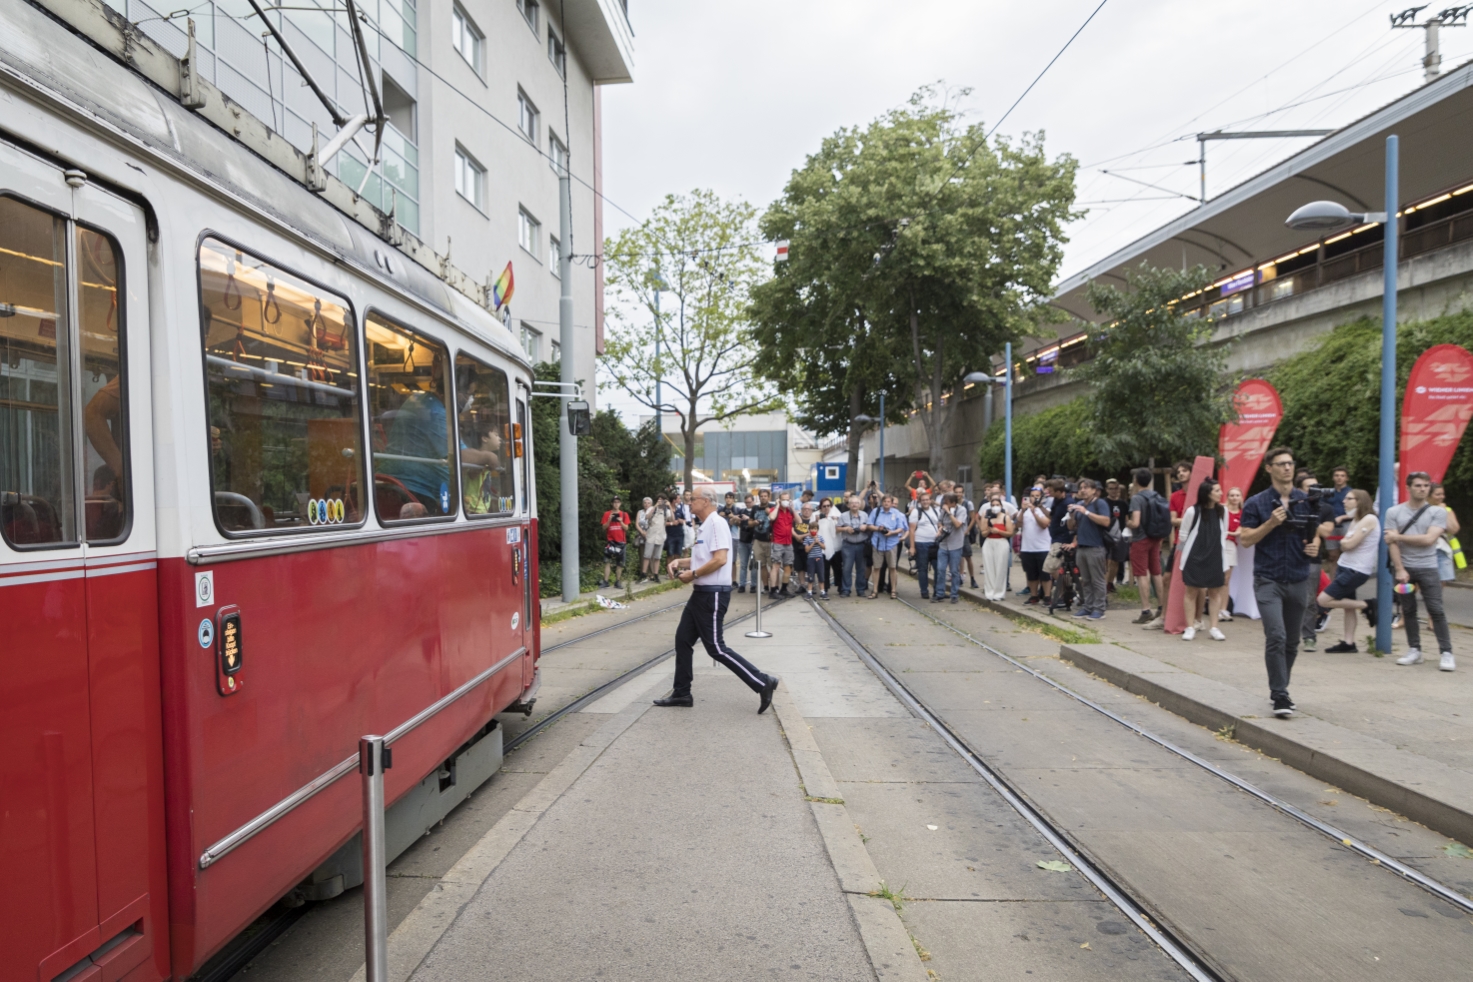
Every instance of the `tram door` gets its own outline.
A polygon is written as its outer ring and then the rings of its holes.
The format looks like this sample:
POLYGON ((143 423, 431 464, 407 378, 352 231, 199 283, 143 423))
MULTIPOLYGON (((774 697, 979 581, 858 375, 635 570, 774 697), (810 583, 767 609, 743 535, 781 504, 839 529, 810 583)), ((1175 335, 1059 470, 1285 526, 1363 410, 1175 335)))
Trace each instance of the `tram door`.
POLYGON ((137 207, 92 185, 80 171, 67 172, 0 142, 0 619, 0 911, 0 980, 159 979, 168 973, 155 550, 150 412, 146 247, 143 216, 137 207))

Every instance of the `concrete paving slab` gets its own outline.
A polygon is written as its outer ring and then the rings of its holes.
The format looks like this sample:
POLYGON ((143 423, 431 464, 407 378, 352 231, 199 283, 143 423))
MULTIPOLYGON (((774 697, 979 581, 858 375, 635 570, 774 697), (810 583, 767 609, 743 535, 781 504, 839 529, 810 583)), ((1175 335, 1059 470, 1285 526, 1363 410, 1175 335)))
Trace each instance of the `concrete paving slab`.
POLYGON ((595 976, 650 979, 748 979, 755 974, 818 979, 875 978, 825 852, 772 716, 756 717, 746 688, 732 677, 708 679, 709 696, 696 709, 645 712, 555 804, 496 869, 414 974, 416 980, 585 978, 595 976))
POLYGON ((611 714, 618 713, 637 701, 656 697, 669 687, 669 670, 667 665, 661 664, 653 666, 643 674, 624 683, 616 689, 583 708, 579 713, 598 714, 611 714))
POLYGON ((843 784, 850 815, 866 837, 865 846, 887 882, 907 898, 926 900, 1039 900, 1072 901, 1099 896, 1080 876, 1062 876, 1038 867, 1037 862, 1057 859, 1059 854, 985 784, 883 784, 843 784))
MULTIPOLYGON (((985 711, 953 711, 946 713, 947 722, 967 733, 968 742, 990 762, 1003 767, 1094 767, 1112 769, 1124 767, 1158 767, 1179 770, 1191 769, 1193 765, 1163 754, 1158 757, 1148 752, 1146 743, 1140 740, 1123 748, 1112 742, 1098 739, 1098 732, 1088 729, 1088 721, 1074 708, 1062 706, 1051 710, 1020 710, 1004 713, 985 711)), ((923 692, 923 686, 916 685, 918 695, 923 692)))
POLYGON ((1148 837, 1161 830, 1186 830, 1202 832, 1230 832, 1253 824, 1260 805, 1222 781, 1195 782, 1190 795, 1182 794, 1182 770, 1134 766, 1113 768, 1008 767, 1008 776, 1037 803, 1046 803, 1050 820, 1072 833, 1103 830, 1132 831, 1148 837))
POLYGON ((926 723, 911 716, 878 720, 816 719, 810 722, 811 730, 835 779, 840 782, 879 782, 912 783, 917 782, 976 783, 982 780, 956 753, 939 741, 926 723))
POLYGON ((907 903, 902 916, 910 930, 931 955, 928 966, 948 982, 1163 982, 1189 979, 1185 972, 1160 955, 1159 949, 1122 918, 1116 908, 1104 901, 1078 902, 981 903, 952 901, 907 903))

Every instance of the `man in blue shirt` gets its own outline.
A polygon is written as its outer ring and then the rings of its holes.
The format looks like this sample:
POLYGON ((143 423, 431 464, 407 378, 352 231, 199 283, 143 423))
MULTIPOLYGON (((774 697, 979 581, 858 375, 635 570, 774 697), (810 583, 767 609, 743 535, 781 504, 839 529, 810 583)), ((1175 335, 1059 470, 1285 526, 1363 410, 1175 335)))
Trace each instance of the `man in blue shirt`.
POLYGON ((1291 519, 1306 519, 1317 531, 1317 515, 1311 516, 1305 493, 1293 487, 1295 464, 1292 451, 1283 446, 1269 450, 1264 463, 1273 485, 1243 503, 1238 544, 1254 547, 1254 589, 1265 637, 1265 659, 1274 714, 1282 718, 1292 716, 1295 708, 1287 690, 1298 649, 1298 632, 1307 604, 1305 581, 1309 576, 1319 549, 1318 535, 1310 536, 1287 524, 1291 519))
POLYGON ((1077 537, 1076 560, 1079 566, 1081 603, 1074 616, 1098 620, 1104 617, 1107 602, 1105 575, 1105 531, 1111 521, 1111 508, 1100 495, 1100 485, 1092 479, 1084 478, 1078 483, 1082 501, 1068 505, 1068 524, 1075 530, 1077 537))
POLYGON ((883 498, 881 507, 871 512, 867 526, 872 534, 871 544, 874 563, 873 573, 874 579, 869 594, 870 599, 877 597, 880 574, 883 569, 889 569, 890 596, 894 599, 898 567, 899 544, 909 531, 909 524, 906 516, 895 507, 895 496, 886 494, 883 498))

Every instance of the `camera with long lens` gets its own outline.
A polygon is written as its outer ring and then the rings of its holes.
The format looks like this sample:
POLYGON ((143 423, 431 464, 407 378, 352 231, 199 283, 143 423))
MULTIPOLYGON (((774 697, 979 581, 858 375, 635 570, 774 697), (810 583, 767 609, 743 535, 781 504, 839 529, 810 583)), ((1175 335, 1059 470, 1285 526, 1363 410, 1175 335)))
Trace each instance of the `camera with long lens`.
POLYGON ((1305 490, 1306 499, 1291 501, 1288 506, 1288 516, 1284 522, 1284 526, 1298 533, 1305 542, 1313 541, 1320 524, 1321 504, 1335 493, 1335 489, 1321 486, 1312 486, 1305 490))

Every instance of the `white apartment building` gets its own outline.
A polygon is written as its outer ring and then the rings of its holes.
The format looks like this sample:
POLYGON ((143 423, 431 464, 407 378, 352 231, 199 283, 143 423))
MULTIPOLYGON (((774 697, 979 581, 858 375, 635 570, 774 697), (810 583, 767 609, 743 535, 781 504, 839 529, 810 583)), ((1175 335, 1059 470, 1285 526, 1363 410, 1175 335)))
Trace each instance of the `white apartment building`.
MULTIPOLYGON (((602 351, 603 275, 592 257, 602 252, 599 86, 632 81, 633 38, 625 0, 356 0, 371 74, 389 119, 373 167, 374 136, 365 129, 325 166, 416 241, 413 252, 422 262, 427 249, 480 285, 491 282, 511 262, 515 281, 508 322, 534 361, 560 358, 558 250, 571 247, 577 372, 592 402, 595 358, 602 351), (573 177, 573 242, 560 243, 557 166, 567 157, 573 177)), ((188 21, 193 21, 199 75, 300 151, 312 151, 315 123, 320 147, 339 131, 331 114, 284 54, 283 42, 343 117, 373 113, 371 96, 342 0, 221 0, 192 5, 187 18, 160 0, 105 0, 105 4, 177 58, 188 53, 188 21), (257 5, 280 37, 271 37, 257 5)), ((46 0, 41 4, 85 32, 89 13, 100 0, 46 0)))

